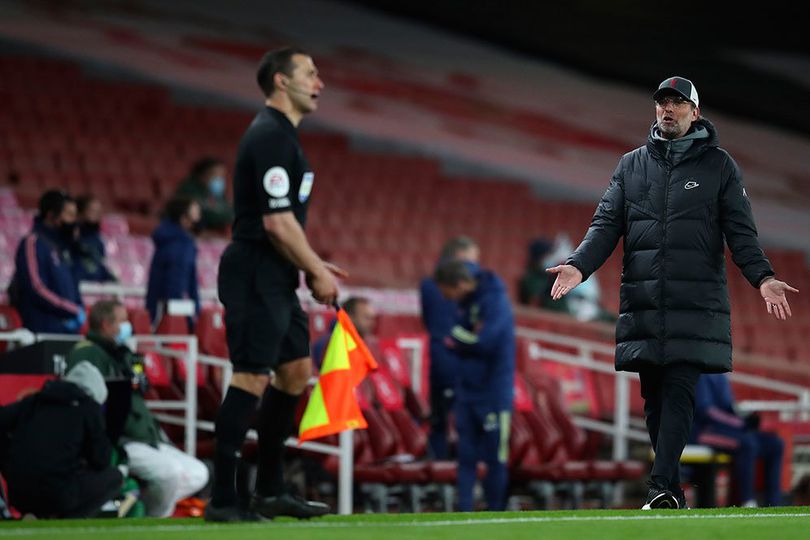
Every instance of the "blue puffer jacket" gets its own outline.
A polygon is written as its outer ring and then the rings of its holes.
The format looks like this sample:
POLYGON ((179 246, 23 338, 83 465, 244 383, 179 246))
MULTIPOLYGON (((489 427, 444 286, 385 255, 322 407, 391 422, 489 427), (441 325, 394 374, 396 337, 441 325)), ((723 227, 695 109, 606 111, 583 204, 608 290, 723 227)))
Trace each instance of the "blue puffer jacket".
POLYGON ((190 299, 194 301, 197 314, 199 310, 199 293, 197 277, 196 260, 197 250, 193 237, 177 223, 164 219, 159 225, 152 235, 155 248, 150 267, 146 300, 146 305, 153 324, 158 316, 158 306, 165 303, 171 299, 190 299))
POLYGON ((59 333, 78 333, 78 324, 71 324, 84 309, 70 262, 63 256, 63 246, 56 230, 43 224, 37 217, 31 232, 20 240, 16 253, 16 268, 13 280, 16 289, 14 303, 20 313, 24 326, 34 332, 59 333))
POLYGON ((450 333, 460 357, 457 393, 459 402, 485 405, 501 410, 512 410, 516 347, 514 318, 506 287, 501 279, 491 271, 483 270, 468 262, 473 269, 477 284, 476 289, 460 302, 461 317, 450 333))

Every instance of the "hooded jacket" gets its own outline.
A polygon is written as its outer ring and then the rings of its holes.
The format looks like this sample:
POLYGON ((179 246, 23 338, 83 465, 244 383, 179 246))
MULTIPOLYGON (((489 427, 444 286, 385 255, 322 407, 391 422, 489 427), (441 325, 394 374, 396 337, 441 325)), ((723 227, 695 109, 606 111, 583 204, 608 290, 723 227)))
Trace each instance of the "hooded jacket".
POLYGON ((15 485, 24 489, 28 486, 35 486, 45 492, 57 491, 69 484, 72 477, 86 466, 95 470, 102 470, 110 464, 112 449, 105 430, 101 406, 84 390, 94 388, 90 392, 98 398, 106 395, 106 388, 102 390, 98 385, 104 383, 97 371, 92 375, 86 364, 69 380, 48 381, 41 391, 22 400, 0 408, 0 466, 13 494, 15 485))
POLYGON ((456 390, 457 402, 485 406, 495 410, 506 411, 512 409, 516 346, 514 319, 507 290, 502 280, 493 272, 480 269, 473 263, 468 263, 473 269, 473 274, 477 284, 473 292, 459 302, 458 319, 450 334, 459 356, 458 379, 456 390))
POLYGON ((197 313, 199 310, 199 296, 196 261, 197 250, 193 237, 177 223, 164 219, 153 233, 152 237, 155 247, 149 273, 146 300, 146 306, 154 323, 160 318, 159 307, 171 299, 190 299, 194 301, 197 313))
POLYGON ((727 152, 720 147, 716 130, 711 122, 702 118, 695 122, 685 137, 671 141, 661 138, 654 124, 646 144, 622 157, 598 206, 584 240, 567 261, 581 272, 584 280, 600 267, 623 237, 624 254, 620 293, 620 315, 616 330, 616 366, 618 370, 637 371, 645 367, 682 362, 697 364, 705 373, 731 371, 730 305, 727 287, 724 240, 730 249, 733 260, 753 287, 757 288, 764 278, 775 273, 760 246, 750 204, 738 166, 727 152))
POLYGON ((13 281, 15 306, 20 313, 24 326, 34 332, 59 333, 77 333, 78 327, 70 327, 69 322, 77 318, 83 309, 77 281, 74 276, 71 264, 63 255, 64 247, 57 231, 43 223, 40 218, 36 218, 31 232, 22 238, 18 246, 15 259, 16 267, 13 281))

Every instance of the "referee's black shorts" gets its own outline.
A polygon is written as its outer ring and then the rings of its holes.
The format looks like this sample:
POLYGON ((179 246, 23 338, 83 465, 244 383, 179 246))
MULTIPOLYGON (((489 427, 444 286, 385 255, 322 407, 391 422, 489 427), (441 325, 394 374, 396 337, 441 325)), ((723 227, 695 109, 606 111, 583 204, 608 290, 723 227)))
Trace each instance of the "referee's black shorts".
POLYGON ((310 356, 308 319, 296 295, 297 272, 291 272, 289 265, 283 265, 265 244, 241 241, 234 241, 226 249, 220 261, 218 280, 218 295, 225 308, 225 321, 228 347, 234 372, 266 374, 284 363, 310 356))

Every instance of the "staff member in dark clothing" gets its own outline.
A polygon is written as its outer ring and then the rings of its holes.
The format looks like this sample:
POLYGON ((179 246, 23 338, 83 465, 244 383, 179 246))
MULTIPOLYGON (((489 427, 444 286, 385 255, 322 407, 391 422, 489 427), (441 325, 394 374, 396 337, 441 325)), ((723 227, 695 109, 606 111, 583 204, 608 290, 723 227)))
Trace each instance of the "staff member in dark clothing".
POLYGON ((107 399, 107 389, 101 373, 89 363, 83 361, 70 371, 63 381, 49 381, 40 392, 0 409, 0 468, 8 484, 11 504, 23 513, 32 513, 40 517, 91 517, 97 513, 103 504, 116 496, 124 480, 118 469, 111 466, 112 447, 107 437, 101 407, 107 399))
POLYGON ((312 373, 307 320, 296 295, 299 269, 305 271, 307 284, 318 302, 332 304, 339 294, 335 275, 346 275, 342 270, 321 260, 309 245, 304 230, 308 205, 315 177, 308 164, 298 139, 297 127, 304 116, 316 110, 323 85, 311 56, 299 49, 285 48, 268 52, 260 62, 256 79, 265 96, 265 107, 258 113, 240 142, 234 176, 234 211, 233 241, 224 251, 219 268, 219 296, 224 306, 228 345, 235 374, 216 418, 213 497, 204 514, 208 521, 238 521, 285 515, 302 518, 322 515, 330 510, 325 504, 302 500, 285 491, 282 466, 284 442, 292 432, 296 405, 312 373), (262 398, 257 424, 259 439, 258 474, 250 512, 239 506, 235 486, 235 468, 252 414, 262 398), (276 377, 268 387, 271 369, 276 377))
POLYGON ((623 155, 599 204, 585 238, 566 263, 547 270, 557 275, 551 294, 555 300, 565 295, 600 267, 613 251, 620 237, 624 236, 624 256, 620 299, 620 315, 616 332, 616 370, 639 372, 647 426, 656 457, 649 482, 649 495, 644 508, 680 508, 685 504, 679 476, 679 460, 692 428, 696 384, 701 373, 726 372, 732 370, 730 318, 723 240, 728 244, 734 261, 751 285, 759 290, 768 311, 782 321, 792 314, 784 293, 799 291, 774 278, 774 271, 760 246, 750 204, 737 163, 719 145, 716 127, 700 114, 698 94, 692 82, 679 76, 664 80, 653 95, 656 115, 646 145, 623 155))
POLYGON ((443 296, 458 304, 459 316, 445 340, 459 356, 455 406, 456 426, 458 433, 458 502, 460 511, 473 511, 473 490, 477 475, 477 461, 484 461, 488 467, 484 487, 488 510, 495 511, 505 510, 507 499, 508 476, 507 466, 514 382, 516 344, 514 319, 507 290, 502 280, 491 271, 483 270, 475 263, 457 260, 446 260, 437 267, 434 278, 443 296))
POLYGON ((86 315, 69 255, 70 246, 75 240, 76 202, 63 191, 53 190, 44 193, 40 199, 38 213, 32 231, 21 240, 16 253, 16 269, 9 292, 10 301, 19 310, 24 326, 34 332, 61 333, 77 333, 86 319, 86 315))
MULTIPOLYGON (((458 354, 443 342, 457 321, 458 304, 443 297, 433 277, 425 277, 420 284, 420 300, 422 321, 430 337, 430 428, 429 443, 434 459, 448 459, 450 455, 448 443, 449 415, 453 408, 456 384, 458 376, 458 354)), ((471 262, 478 262, 480 251, 474 240, 465 236, 458 236, 447 241, 441 251, 438 264, 451 260, 463 260, 471 262)))
POLYGON ((108 282, 114 282, 118 280, 107 267, 105 262, 106 250, 100 231, 100 225, 102 210, 101 201, 93 195, 84 195, 76 200, 78 215, 79 236, 75 245, 76 249, 73 255, 74 271, 77 281, 108 282))
POLYGON ((156 327, 166 312, 169 299, 185 299, 193 301, 195 308, 195 314, 199 312, 199 290, 196 259, 197 249, 192 232, 200 219, 200 205, 189 197, 176 197, 167 202, 164 218, 154 232, 152 236, 155 248, 150 267, 146 298, 146 307, 150 314, 152 323, 156 327))

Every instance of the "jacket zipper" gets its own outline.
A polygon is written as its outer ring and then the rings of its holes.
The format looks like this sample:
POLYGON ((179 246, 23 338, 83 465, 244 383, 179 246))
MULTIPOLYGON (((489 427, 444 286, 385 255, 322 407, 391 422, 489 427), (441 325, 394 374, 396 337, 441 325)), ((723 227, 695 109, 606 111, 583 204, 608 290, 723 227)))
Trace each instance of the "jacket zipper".
MULTIPOLYGON (((662 301, 661 312, 662 344, 663 345, 662 356, 665 361, 666 337, 666 326, 665 322, 666 312, 665 298, 666 266, 667 237, 668 219, 668 202, 672 171, 671 165, 667 164, 666 169, 667 174, 665 188, 665 195, 663 212, 662 251, 662 268, 661 291, 661 303, 662 301)), ((669 155, 669 147, 667 153, 669 155)))

